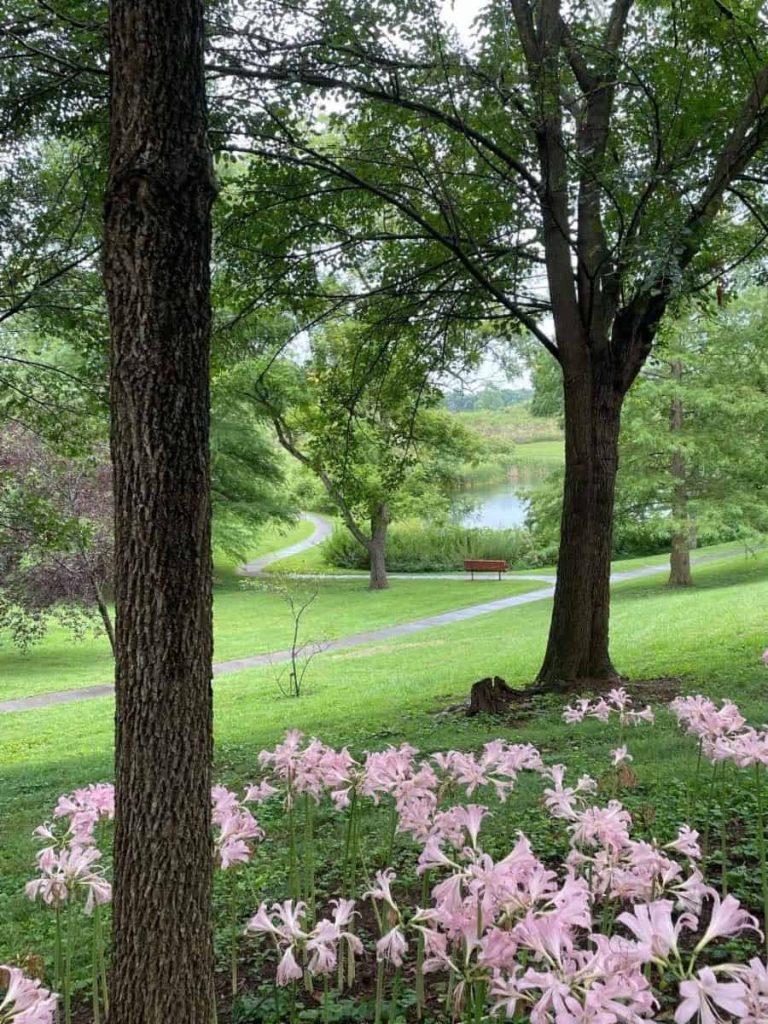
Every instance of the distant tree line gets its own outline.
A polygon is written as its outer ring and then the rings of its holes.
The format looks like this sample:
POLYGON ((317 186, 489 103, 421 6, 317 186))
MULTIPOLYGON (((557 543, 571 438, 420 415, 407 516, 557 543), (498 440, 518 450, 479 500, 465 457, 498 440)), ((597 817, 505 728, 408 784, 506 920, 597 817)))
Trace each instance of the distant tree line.
POLYGON ((444 403, 447 409, 451 412, 495 411, 528 401, 533 397, 533 390, 526 388, 511 389, 490 384, 477 391, 461 390, 453 390, 444 392, 444 403))

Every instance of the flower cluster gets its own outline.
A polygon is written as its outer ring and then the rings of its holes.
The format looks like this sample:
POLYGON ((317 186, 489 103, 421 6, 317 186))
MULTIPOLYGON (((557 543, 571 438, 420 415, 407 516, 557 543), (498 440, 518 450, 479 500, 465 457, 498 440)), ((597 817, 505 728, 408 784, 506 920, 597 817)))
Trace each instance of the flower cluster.
MULTIPOLYGON (((637 834, 631 811, 613 794, 602 798, 597 781, 588 775, 570 777, 564 764, 546 765, 535 746, 494 740, 475 753, 453 750, 424 757, 409 744, 369 753, 360 760, 292 730, 275 748, 259 754, 260 774, 243 796, 221 785, 212 789, 214 848, 223 871, 253 860, 264 832, 245 804, 279 800, 285 806, 290 845, 286 872, 291 899, 259 907, 242 928, 234 901, 231 916, 232 993, 238 992, 238 943, 244 935, 269 939, 277 954, 277 986, 352 984, 358 962, 368 951, 376 961, 376 1021, 380 1021, 388 976, 394 993, 405 978, 414 978, 417 1004, 423 1009, 428 979, 445 980, 445 1019, 525 1019, 534 1024, 631 1024, 674 1018, 677 1024, 721 1024, 729 1020, 768 1023, 768 967, 754 956, 745 963, 724 963, 723 951, 712 945, 741 934, 760 936, 760 923, 731 895, 721 895, 708 884, 698 832, 683 823, 672 841, 637 834), (522 772, 530 772, 550 824, 569 845, 558 863, 541 860, 528 836, 519 831, 504 852, 498 855, 500 830, 492 824, 495 807, 509 802, 522 772), (314 829, 317 805, 325 800, 327 810, 342 815, 346 839, 338 854, 343 893, 324 906, 317 900, 314 829), (364 839, 382 804, 390 821, 383 859, 364 839), (423 887, 419 905, 390 865, 405 863, 409 852, 423 887), (357 909, 361 899, 370 901, 376 932, 371 943, 357 909)), ((26 886, 29 895, 58 908, 79 890, 87 891, 86 910, 110 899, 94 837, 99 821, 112 817, 115 797, 109 786, 91 786, 60 799, 53 824, 37 831, 49 844, 38 856, 40 876, 26 886)), ((762 740, 730 701, 719 708, 699 696, 674 701, 671 711, 714 757, 728 748, 737 764, 751 756, 749 744, 762 740)), ((567 712, 567 720, 618 718, 621 726, 654 720, 652 709, 634 710, 625 691, 617 689, 595 703, 581 701, 567 712)), ((616 769, 632 759, 625 746, 610 751, 616 769)), ((21 1024, 48 1024, 32 1017, 21 1024)))
POLYGON ((746 727, 746 720, 737 705, 729 700, 723 700, 719 709, 714 702, 700 695, 676 698, 670 705, 670 710, 687 733, 698 738, 704 755, 713 762, 731 761, 739 767, 748 767, 754 765, 768 765, 768 727, 761 730, 746 727))
POLYGON ((47 844, 37 854, 38 877, 26 884, 25 891, 30 900, 40 898, 46 904, 57 909, 80 894, 85 894, 84 912, 89 915, 95 906, 107 903, 111 900, 111 886, 99 864, 103 855, 96 845, 95 830, 100 821, 114 818, 114 787, 110 784, 92 784, 71 794, 61 796, 53 812, 54 822, 37 827, 35 837, 47 844))
POLYGON ((306 962, 306 971, 313 976, 329 975, 336 970, 339 957, 339 947, 343 944, 348 951, 349 983, 354 979, 354 957, 363 954, 362 941, 349 929, 355 913, 355 900, 338 899, 331 902, 333 909, 331 918, 322 918, 310 930, 307 925, 307 905, 302 902, 287 901, 274 904, 269 913, 264 902, 246 926, 246 933, 267 935, 272 938, 280 954, 277 976, 278 985, 286 985, 304 977, 304 971, 299 962, 306 962))
POLYGON ((266 779, 258 786, 249 787, 247 799, 261 802, 273 795, 282 787, 285 791, 286 806, 291 806, 299 794, 308 794, 318 803, 325 792, 330 792, 339 807, 347 805, 349 789, 353 784, 352 769, 355 764, 345 747, 339 752, 315 739, 309 740, 306 746, 302 746, 303 734, 298 730, 290 730, 286 734, 283 742, 272 751, 262 750, 258 757, 259 764, 270 773, 272 779, 266 779))
POLYGON ((95 905, 102 905, 111 901, 111 886, 99 868, 95 867, 103 854, 94 846, 82 847, 73 842, 57 850, 53 847, 46 847, 37 854, 37 864, 39 877, 28 882, 25 888, 26 894, 32 901, 40 897, 44 903, 57 909, 80 892, 86 893, 85 913, 90 915, 95 905))
POLYGON ((622 726, 629 725, 637 726, 643 723, 652 724, 655 720, 655 716, 650 704, 640 710, 634 708, 632 699, 624 688, 614 688, 604 697, 593 701, 583 698, 577 700, 575 704, 567 707, 563 713, 563 718, 566 723, 571 724, 581 722, 587 717, 593 717, 606 724, 615 714, 622 726))
POLYGON ((58 997, 42 987, 39 981, 27 978, 19 968, 0 965, 0 987, 6 987, 6 993, 0 1004, 0 1024, 54 1024, 58 997))
POLYGON ((225 870, 236 864, 250 861, 253 855, 252 841, 261 841, 264 837, 264 833, 257 821, 238 798, 237 794, 223 786, 213 786, 212 791, 212 819, 214 827, 214 844, 220 868, 225 870))

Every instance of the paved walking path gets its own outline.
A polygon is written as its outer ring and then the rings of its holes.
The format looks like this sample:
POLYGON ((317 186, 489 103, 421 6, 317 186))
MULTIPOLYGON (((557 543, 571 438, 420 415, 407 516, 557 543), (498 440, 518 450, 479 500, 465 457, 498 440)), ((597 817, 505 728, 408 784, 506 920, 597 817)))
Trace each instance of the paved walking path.
POLYGON ((286 548, 270 553, 245 564, 241 568, 241 574, 249 576, 260 575, 267 566, 271 564, 307 550, 323 542, 332 533, 333 527, 332 521, 322 516, 311 513, 302 513, 300 518, 313 524, 315 528, 314 533, 308 538, 286 548))
MULTIPOLYGON (((322 653, 349 649, 381 641, 410 635, 433 628, 452 624, 521 605, 551 598, 554 594, 555 577, 543 575, 515 575, 510 578, 538 580, 549 584, 539 589, 477 604, 387 627, 362 632, 330 641, 320 647, 322 653)), ((110 684, 100 684, 71 690, 44 693, 33 696, 0 702, 0 714, 16 712, 88 700, 113 694, 115 688, 110 684)), ((290 547, 259 558, 242 567, 245 575, 259 575, 267 565, 314 546, 327 537, 332 528, 331 523, 322 517, 305 513, 302 518, 315 523, 316 530, 312 536, 290 547)), ((289 649, 219 662, 212 667, 214 677, 242 672, 249 669, 289 661, 292 654, 289 649)), ((613 583, 661 574, 669 570, 666 564, 657 564, 611 574, 613 583)), ((431 578, 461 578, 447 574, 389 574, 394 578, 416 579, 431 578)), ((732 552, 702 556, 693 563, 699 563, 732 556, 732 552)), ((358 576, 334 575, 321 578, 361 578, 358 576)), ((313 578, 308 574, 298 578, 313 578)))

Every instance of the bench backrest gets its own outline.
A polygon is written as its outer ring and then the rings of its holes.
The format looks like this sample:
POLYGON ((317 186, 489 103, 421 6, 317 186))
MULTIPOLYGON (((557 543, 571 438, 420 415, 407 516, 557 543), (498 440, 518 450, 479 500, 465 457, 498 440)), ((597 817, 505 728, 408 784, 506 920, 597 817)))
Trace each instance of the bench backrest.
POLYGON ((493 560, 480 559, 476 560, 464 560, 464 566, 466 570, 483 571, 483 570, 494 571, 505 571, 508 567, 507 561, 503 560, 493 560))

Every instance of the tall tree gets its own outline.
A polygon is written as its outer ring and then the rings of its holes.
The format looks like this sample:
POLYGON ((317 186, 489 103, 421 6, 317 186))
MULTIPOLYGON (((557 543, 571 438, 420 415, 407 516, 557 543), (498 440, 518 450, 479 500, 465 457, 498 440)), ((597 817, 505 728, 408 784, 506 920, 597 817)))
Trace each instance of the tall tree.
POLYGON ((297 289, 311 261, 378 267, 357 302, 386 294, 405 322, 507 320, 533 333, 561 368, 565 399, 566 468, 558 575, 549 640, 538 679, 551 688, 579 678, 614 678, 608 643, 610 552, 620 414, 625 395, 642 367, 669 304, 715 280, 726 265, 749 259, 766 238, 765 175, 756 163, 768 141, 768 64, 763 17, 756 3, 739 3, 737 13, 710 0, 649 5, 617 0, 610 5, 521 0, 490 0, 478 17, 472 42, 465 46, 445 25, 438 0, 317 0, 301 8, 276 0, 265 6, 272 18, 216 21, 211 71, 230 80, 231 146, 281 164, 280 175, 252 180, 251 213, 270 216, 275 230, 264 258, 278 289, 297 289), (280 234, 277 211, 281 194, 290 209, 280 234))
POLYGON ((389 524, 397 517, 427 503, 445 501, 451 486, 457 484, 459 464, 473 460, 473 438, 453 416, 435 408, 442 395, 430 380, 429 367, 417 339, 393 338, 356 321, 328 324, 310 337, 307 358, 299 365, 286 359, 243 364, 240 387, 252 396, 271 419, 280 444, 302 465, 317 476, 350 533, 368 555, 370 590, 388 588, 386 550, 389 524))
POLYGON ((215 191, 207 139, 203 0, 112 0, 109 27, 111 69, 109 177, 106 196, 104 272, 110 319, 116 566, 116 793, 114 937, 110 1024, 166 1024, 170 1021, 209 1022, 214 999, 211 921, 212 865, 210 798, 212 748, 209 397, 211 206, 215 191))
MULTIPOLYGON (((768 463, 768 305, 762 289, 750 289, 721 308, 691 308, 687 313, 665 323, 655 347, 625 403, 619 446, 620 463, 615 511, 614 554, 646 554, 669 550, 671 586, 690 586, 694 581, 689 551, 698 545, 738 539, 751 546, 768 528, 768 509, 765 496, 768 463)), ((532 519, 540 544, 556 544, 558 512, 562 494, 562 476, 559 471, 532 495, 532 519)), ((542 389, 542 400, 552 412, 558 411, 551 386, 554 369, 535 372, 536 387, 542 389)))
POLYGON ((715 313, 693 312, 666 327, 654 353, 627 401, 620 444, 621 462, 617 492, 617 522, 620 528, 632 518, 645 518, 670 545, 670 586, 690 586, 694 581, 689 553, 699 538, 750 540, 768 528, 765 494, 768 459, 768 304, 760 292, 754 289, 715 313))

